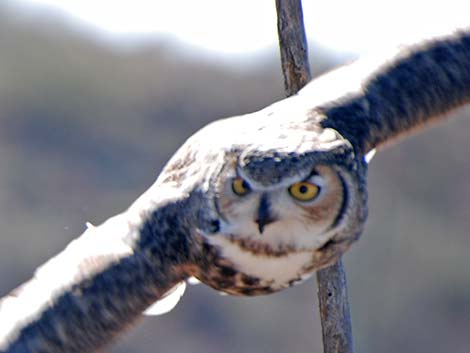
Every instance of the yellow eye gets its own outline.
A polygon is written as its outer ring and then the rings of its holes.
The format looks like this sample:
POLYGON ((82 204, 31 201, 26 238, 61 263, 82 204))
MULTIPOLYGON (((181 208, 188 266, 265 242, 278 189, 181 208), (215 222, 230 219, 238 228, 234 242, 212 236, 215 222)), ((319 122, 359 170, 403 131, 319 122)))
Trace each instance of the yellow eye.
POLYGON ((300 201, 310 201, 312 200, 318 195, 320 188, 316 185, 312 183, 306 181, 302 181, 294 184, 289 187, 288 190, 291 196, 296 199, 300 201))
POLYGON ((250 186, 249 185, 246 181, 239 177, 236 177, 232 182, 232 189, 235 194, 239 196, 242 196, 248 194, 251 190, 250 186))

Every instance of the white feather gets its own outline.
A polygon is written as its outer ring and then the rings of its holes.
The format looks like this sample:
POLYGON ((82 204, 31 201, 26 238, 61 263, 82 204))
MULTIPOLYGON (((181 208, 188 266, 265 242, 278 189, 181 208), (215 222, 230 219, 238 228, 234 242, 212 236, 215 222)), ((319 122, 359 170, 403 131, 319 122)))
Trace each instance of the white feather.
POLYGON ((151 316, 160 315, 164 314, 172 310, 177 304, 183 295, 185 291, 186 287, 186 282, 182 282, 170 290, 170 293, 166 295, 161 299, 156 302, 146 309, 143 314, 147 316, 151 316))

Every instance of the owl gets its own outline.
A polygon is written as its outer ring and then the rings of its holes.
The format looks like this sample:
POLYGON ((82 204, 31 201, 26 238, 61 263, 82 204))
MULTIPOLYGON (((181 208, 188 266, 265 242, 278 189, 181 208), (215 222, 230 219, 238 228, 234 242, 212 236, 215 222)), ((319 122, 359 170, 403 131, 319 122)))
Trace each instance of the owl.
POLYGON ((367 215, 367 152, 443 117, 445 113, 468 102, 470 95, 470 33, 466 30, 404 50, 375 67, 360 62, 331 73, 310 83, 299 95, 281 101, 257 112, 214 122, 190 137, 168 162, 153 185, 126 210, 96 227, 89 225, 87 230, 56 256, 40 267, 32 279, 0 300, 0 351, 59 353, 100 351, 157 300, 152 313, 160 312, 175 304, 189 278, 194 277, 221 292, 237 295, 257 295, 275 292, 304 280, 315 271, 334 262, 361 234, 367 215))
POLYGON ((155 190, 170 189, 169 194, 183 193, 188 200, 184 210, 194 209, 187 222, 194 225, 190 233, 197 250, 191 275, 216 289, 230 294, 243 295, 267 294, 298 283, 309 277, 314 271, 334 262, 360 234, 366 217, 366 164, 362 155, 358 158, 351 144, 332 129, 324 129, 311 121, 319 118, 314 114, 299 114, 300 119, 286 119, 286 114, 298 103, 294 98, 254 114, 217 121, 204 128, 187 141, 169 162, 154 186, 155 190))

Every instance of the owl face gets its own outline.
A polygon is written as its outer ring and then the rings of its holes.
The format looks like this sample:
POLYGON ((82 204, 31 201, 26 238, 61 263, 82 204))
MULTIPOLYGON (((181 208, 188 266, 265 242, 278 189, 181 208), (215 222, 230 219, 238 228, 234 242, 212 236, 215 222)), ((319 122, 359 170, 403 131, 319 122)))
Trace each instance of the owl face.
POLYGON ((220 232, 231 237, 236 241, 243 241, 247 244, 252 243, 263 244, 274 251, 284 249, 308 250, 320 248, 329 238, 328 230, 340 216, 340 212, 343 207, 344 195, 343 184, 337 172, 329 167, 318 165, 307 174, 296 178, 291 177, 269 186, 264 186, 251 179, 241 171, 233 170, 224 177, 220 184, 220 190, 217 196, 216 201, 220 216, 220 232))
MULTIPOLYGON (((240 167, 240 158, 235 162, 227 164, 227 168, 221 172, 215 186, 217 191, 214 200, 219 222, 218 232, 208 237, 208 242, 216 251, 226 265, 235 269, 245 276, 256 279, 257 287, 275 291, 291 285, 308 277, 318 266, 315 255, 328 243, 344 231, 351 232, 350 222, 358 196, 354 191, 356 183, 342 166, 313 162, 297 173, 283 178, 277 178, 277 172, 269 169, 279 167, 275 165, 266 165, 266 174, 276 175, 274 180, 252 178, 251 168, 240 167)), ((235 294, 246 293, 247 287, 241 282, 222 290, 235 294)))

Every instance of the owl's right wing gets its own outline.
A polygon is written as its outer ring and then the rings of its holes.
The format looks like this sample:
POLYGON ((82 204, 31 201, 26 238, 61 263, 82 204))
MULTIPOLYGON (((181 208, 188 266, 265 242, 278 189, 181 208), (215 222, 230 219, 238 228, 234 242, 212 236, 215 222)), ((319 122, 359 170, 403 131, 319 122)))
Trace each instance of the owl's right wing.
MULTIPOLYGON (((434 121, 442 120, 448 112, 465 104, 470 101, 470 28, 409 46, 395 49, 390 53, 380 53, 376 56, 367 56, 350 65, 335 70, 313 81, 300 91, 298 97, 309 104, 309 112, 315 124, 320 123, 321 127, 335 129, 355 146, 357 151, 365 154, 370 150, 388 143, 403 135, 419 130, 434 121)), ((294 99, 293 104, 298 104, 294 99)))

